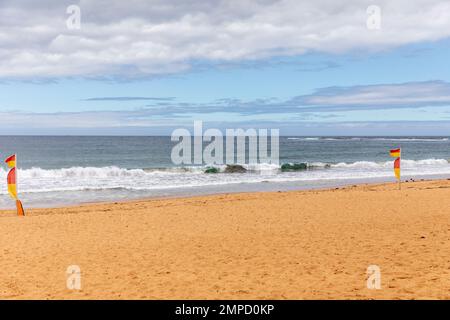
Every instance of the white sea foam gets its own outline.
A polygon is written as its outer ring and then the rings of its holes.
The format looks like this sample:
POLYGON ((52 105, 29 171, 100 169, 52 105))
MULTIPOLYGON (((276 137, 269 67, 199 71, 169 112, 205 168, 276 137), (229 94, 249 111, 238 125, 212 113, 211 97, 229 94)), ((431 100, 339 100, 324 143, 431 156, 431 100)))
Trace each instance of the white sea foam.
POLYGON ((286 139, 290 140, 294 140, 311 141, 316 141, 322 139, 319 137, 289 137, 286 139))
MULTIPOLYGON (((291 172, 281 172, 278 165, 270 164, 242 165, 248 173, 230 174, 224 174, 226 166, 218 166, 220 174, 204 174, 206 167, 199 166, 193 167, 133 169, 128 169, 116 167, 77 167, 58 169, 49 169, 35 168, 18 170, 19 184, 19 192, 23 194, 30 193, 69 192, 96 190, 159 190, 178 188, 186 188, 244 183, 295 181, 334 180, 362 178, 385 177, 392 177, 392 161, 381 162, 359 161, 358 162, 329 164, 321 162, 309 163, 308 167, 315 170, 307 170, 291 172)), ((450 162, 445 159, 434 159, 410 160, 404 159, 402 163, 402 173, 406 176, 421 176, 441 174, 450 176, 450 162)), ((0 181, 5 181, 7 172, 0 167, 0 181)), ((7 191, 5 182, 0 187, 0 194, 6 195, 7 191)))
POLYGON ((443 138, 439 137, 435 138, 400 138, 385 137, 387 138, 381 137, 341 137, 337 138, 331 137, 287 137, 288 140, 311 141, 323 140, 326 141, 359 141, 363 140, 382 141, 415 142, 445 142, 449 141, 449 138, 443 138))
MULTIPOLYGON (((439 171, 439 168, 446 168, 450 167, 449 161, 444 159, 432 159, 416 160, 412 160, 402 159, 401 164, 402 168, 419 169, 424 168, 424 166, 430 166, 435 168, 439 171)), ((392 168, 392 161, 381 162, 361 161, 351 163, 347 163, 343 162, 344 163, 331 164, 331 168, 358 168, 362 169, 377 168, 392 168)))
POLYGON ((411 141, 415 141, 432 142, 449 141, 449 139, 447 138, 372 138, 372 140, 381 141, 406 141, 404 142, 411 141))

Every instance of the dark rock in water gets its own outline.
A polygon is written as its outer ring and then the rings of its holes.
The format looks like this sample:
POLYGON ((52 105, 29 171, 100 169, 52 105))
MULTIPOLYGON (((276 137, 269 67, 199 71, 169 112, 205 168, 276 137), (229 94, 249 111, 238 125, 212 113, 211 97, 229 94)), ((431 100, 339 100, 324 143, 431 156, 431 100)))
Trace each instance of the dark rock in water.
POLYGON ((219 169, 214 167, 208 167, 205 171, 204 173, 219 173, 219 169))
POLYGON ((281 166, 281 171, 296 171, 307 170, 308 168, 307 164, 305 163, 296 163, 292 164, 286 163, 281 166))
POLYGON ((227 173, 244 173, 248 171, 242 166, 240 165, 227 165, 224 172, 227 173))

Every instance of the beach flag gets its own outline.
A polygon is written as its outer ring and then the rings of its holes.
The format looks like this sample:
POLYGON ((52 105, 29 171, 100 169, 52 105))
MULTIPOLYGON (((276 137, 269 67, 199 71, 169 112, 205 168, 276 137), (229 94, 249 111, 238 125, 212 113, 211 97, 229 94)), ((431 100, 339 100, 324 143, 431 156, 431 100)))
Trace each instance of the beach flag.
POLYGON ((400 158, 401 154, 401 150, 400 148, 398 149, 390 150, 390 153, 391 157, 400 158))
POLYGON ((13 168, 16 167, 16 155, 13 155, 9 157, 5 160, 5 162, 9 168, 13 168))
POLYGON ((390 153, 391 157, 395 157, 396 158, 394 161, 394 172, 399 184, 399 191, 401 188, 401 148, 396 149, 390 150, 390 153))
POLYGON ((8 191, 11 197, 16 201, 16 205, 17 211, 18 216, 23 216, 25 215, 22 203, 21 202, 18 198, 17 185, 17 171, 16 167, 17 163, 17 159, 16 155, 12 155, 5 160, 5 161, 10 169, 11 167, 11 169, 8 173, 7 177, 7 181, 8 191))
POLYGON ((17 200, 17 194, 16 175, 16 169, 14 166, 9 172, 7 176, 7 180, 8 190, 9 193, 13 199, 17 200))
POLYGON ((400 180, 401 176, 400 167, 400 158, 396 158, 398 159, 395 159, 394 164, 394 172, 397 179, 400 180))

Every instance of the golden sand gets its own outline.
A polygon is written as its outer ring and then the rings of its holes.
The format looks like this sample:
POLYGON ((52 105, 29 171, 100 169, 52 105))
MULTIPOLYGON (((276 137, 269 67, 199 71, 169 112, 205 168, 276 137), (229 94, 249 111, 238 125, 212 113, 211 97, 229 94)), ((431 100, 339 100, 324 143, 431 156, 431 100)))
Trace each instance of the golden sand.
POLYGON ((28 217, 16 217, 12 211, 0 211, 0 299, 275 299, 450 299, 450 181, 427 181, 405 184, 400 192, 395 184, 358 186, 329 190, 215 195, 180 199, 165 199, 89 205, 65 208, 28 210, 28 217), (69 290, 66 286, 66 270, 69 265, 78 265, 81 269, 81 290, 69 290), (378 265, 381 270, 381 290, 366 289, 366 272, 369 265, 378 265))

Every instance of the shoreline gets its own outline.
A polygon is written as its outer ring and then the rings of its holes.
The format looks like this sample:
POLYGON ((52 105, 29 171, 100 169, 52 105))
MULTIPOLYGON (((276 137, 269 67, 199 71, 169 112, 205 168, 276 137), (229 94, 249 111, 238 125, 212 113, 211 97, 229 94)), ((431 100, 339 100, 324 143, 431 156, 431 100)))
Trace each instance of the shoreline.
POLYGON ((11 210, 0 218, 0 242, 4 244, 0 256, 2 267, 0 271, 0 298, 5 299, 450 299, 450 244, 448 240, 450 215, 450 179, 404 183, 404 188, 399 192, 395 183, 369 184, 322 190, 240 193, 167 199, 158 199, 94 204, 52 209, 30 209, 28 217, 17 217, 11 210), (82 290, 66 289, 66 269, 72 265, 81 266, 82 290), (381 270, 381 290, 370 290, 366 288, 367 268, 377 264, 381 270))
MULTIPOLYGON (((380 181, 378 182, 345 183, 322 187, 310 187, 294 189, 261 191, 247 191, 225 192, 186 195, 186 196, 173 195, 161 196, 154 196, 123 200, 113 201, 102 201, 84 202, 76 204, 63 204, 54 206, 42 207, 28 207, 27 210, 36 211, 67 209, 71 209, 85 207, 111 205, 136 203, 145 202, 171 200, 186 200, 199 198, 203 198, 238 195, 264 194, 283 193, 308 192, 313 192, 317 191, 321 192, 337 190, 343 190, 347 188, 363 187, 374 186, 372 187, 392 185, 398 185, 397 182, 388 182, 380 181)), ((401 183, 415 183, 439 181, 450 181, 450 178, 440 178, 431 178, 417 179, 413 181, 406 180, 401 183)), ((4 213, 14 213, 16 209, 4 209, 0 208, 0 219, 4 213)))
MULTIPOLYGON (((272 182, 244 183, 237 184, 237 191, 220 190, 221 187, 229 187, 234 184, 215 186, 211 187, 219 187, 219 191, 193 191, 189 192, 185 191, 167 195, 160 195, 136 197, 132 197, 128 199, 112 200, 86 201, 74 203, 57 203, 46 206, 39 205, 35 206, 27 206, 26 200, 22 201, 26 210, 51 209, 73 208, 75 207, 106 204, 134 202, 158 200, 185 199, 199 197, 206 197, 218 195, 262 193, 307 191, 322 190, 322 191, 351 186, 379 185, 395 183, 398 182, 392 182, 392 178, 377 177, 375 178, 358 178, 332 182, 324 180, 318 181, 318 184, 314 186, 309 185, 305 186, 300 185, 305 181, 272 182)), ((430 175, 420 176, 413 179, 409 177, 404 177, 402 183, 446 180, 450 179, 450 176, 442 174, 430 175)), ((6 212, 15 210, 12 203, 11 208, 0 208, 0 216, 6 212)), ((206 188, 205 186, 200 188, 206 188)), ((184 190, 182 187, 180 190, 184 190)))

